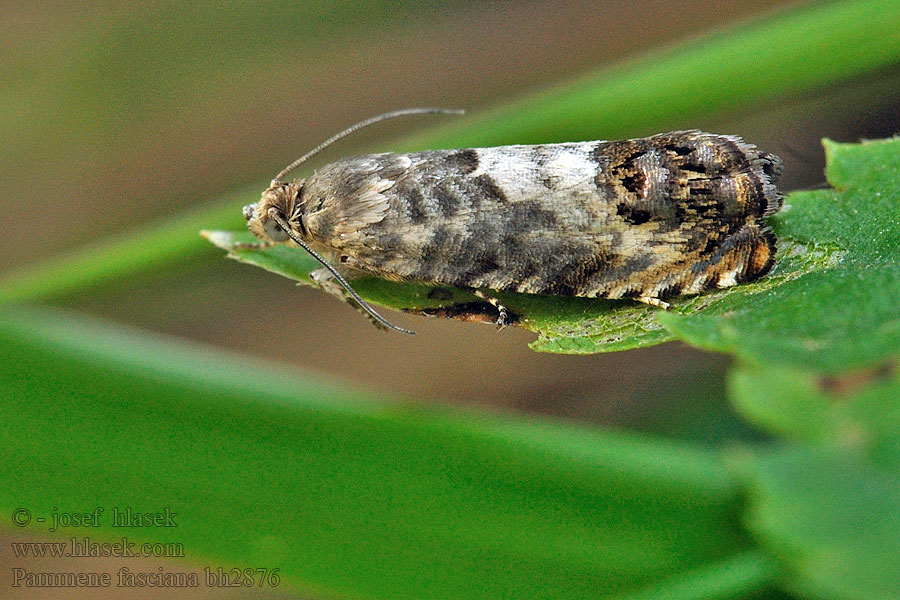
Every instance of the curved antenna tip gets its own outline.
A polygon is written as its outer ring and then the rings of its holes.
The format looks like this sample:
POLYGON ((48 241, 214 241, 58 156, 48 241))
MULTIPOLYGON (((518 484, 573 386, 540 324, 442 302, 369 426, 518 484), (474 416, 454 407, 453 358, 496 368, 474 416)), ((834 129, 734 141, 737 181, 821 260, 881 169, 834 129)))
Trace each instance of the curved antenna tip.
POLYGON ((340 132, 305 154, 283 169, 273 180, 273 185, 280 183, 287 174, 310 158, 316 155, 328 146, 354 132, 379 122, 397 117, 432 114, 445 115, 464 115, 465 111, 461 109, 451 109, 431 107, 418 107, 398 110, 382 114, 363 120, 340 132))

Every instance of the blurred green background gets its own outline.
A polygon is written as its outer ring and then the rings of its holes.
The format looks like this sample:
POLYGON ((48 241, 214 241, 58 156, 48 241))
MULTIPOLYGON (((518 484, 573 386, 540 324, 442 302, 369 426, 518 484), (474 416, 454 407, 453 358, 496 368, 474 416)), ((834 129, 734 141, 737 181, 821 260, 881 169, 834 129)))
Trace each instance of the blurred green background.
MULTIPOLYGON (((479 112, 695 38, 808 3, 710 0, 705 2, 642 0, 628 3, 566 0, 550 2, 201 2, 85 3, 5 2, 0 10, 3 61, 0 65, 0 176, 4 184, 0 271, 14 271, 249 188, 262 189, 280 168, 336 131, 363 118, 395 108, 434 105, 479 112)), ((541 355, 528 350, 529 332, 392 314, 389 318, 418 331, 415 338, 381 333, 349 308, 312 289, 295 287, 290 281, 227 260, 197 237, 197 257, 190 264, 158 269, 54 300, 55 304, 119 322, 286 363, 325 377, 414 402, 511 408, 624 427, 716 444, 756 435, 732 416, 724 398, 726 358, 674 344, 598 357, 541 355)), ((821 137, 842 141, 891 136, 900 128, 900 69, 896 66, 832 84, 683 120, 674 115, 666 129, 695 128, 738 135, 785 159, 784 190, 813 186, 822 182, 821 137)), ((443 125, 438 117, 389 123, 366 131, 328 150, 319 162, 358 152, 418 129, 443 125)), ((234 205, 234 224, 240 226, 240 204, 234 205)))

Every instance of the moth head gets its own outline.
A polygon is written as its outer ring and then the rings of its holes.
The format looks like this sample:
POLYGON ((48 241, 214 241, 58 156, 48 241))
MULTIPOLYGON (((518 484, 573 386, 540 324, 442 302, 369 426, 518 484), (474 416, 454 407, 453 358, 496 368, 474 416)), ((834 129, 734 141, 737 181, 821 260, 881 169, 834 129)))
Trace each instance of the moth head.
POLYGON ((291 237, 272 216, 273 212, 289 225, 293 233, 301 237, 306 237, 306 232, 302 220, 302 208, 300 200, 303 182, 283 183, 277 180, 273 180, 269 188, 264 191, 259 202, 243 207, 243 215, 247 221, 249 230, 259 239, 278 243, 286 241, 291 237))
POLYGON ((290 239, 298 246, 304 249, 324 266, 348 293, 353 300, 375 320, 390 329, 409 334, 413 332, 392 324, 379 314, 357 294, 339 272, 307 244, 309 236, 302 218, 305 211, 304 201, 302 197, 304 182, 300 181, 286 184, 281 181, 288 173, 334 142, 359 129, 384 120, 400 116, 423 114, 462 114, 462 111, 430 108, 414 108, 387 113, 360 122, 346 129, 297 159, 280 172, 271 183, 270 187, 264 191, 259 202, 254 205, 248 205, 243 208, 243 214, 248 223, 248 227, 255 236, 265 242, 283 242, 290 239))
POLYGON ((262 195, 260 201, 253 205, 248 205, 243 208, 243 214, 248 223, 248 227, 253 234, 265 242, 283 242, 289 239, 302 248, 323 265, 347 292, 357 305, 375 320, 390 329, 409 334, 413 332, 392 324, 378 313, 356 293, 343 276, 307 243, 307 231, 302 219, 305 203, 302 199, 303 181, 285 184, 276 179, 262 195))

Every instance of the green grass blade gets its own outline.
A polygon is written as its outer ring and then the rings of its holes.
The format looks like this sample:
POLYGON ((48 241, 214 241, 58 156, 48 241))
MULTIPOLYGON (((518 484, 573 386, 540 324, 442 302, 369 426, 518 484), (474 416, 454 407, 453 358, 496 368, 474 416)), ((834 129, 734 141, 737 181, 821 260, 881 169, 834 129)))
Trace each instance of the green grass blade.
POLYGON ((623 597, 619 600, 718 600, 736 598, 744 598, 751 594, 774 586, 780 575, 780 569, 772 559, 757 551, 748 551, 702 567, 684 574, 680 578, 676 578, 623 597))
MULTIPOLYGON (((0 373, 0 428, 5 454, 0 464, 0 509, 7 515, 20 506, 46 518, 55 507, 64 512, 128 506, 143 513, 168 507, 177 514, 177 528, 112 529, 106 520, 99 529, 65 531, 64 537, 86 535, 100 541, 127 536, 134 541, 183 542, 189 559, 199 565, 279 568, 285 585, 322 596, 385 598, 616 597, 745 552, 749 547, 738 525, 738 488, 715 454, 688 446, 537 420, 405 407, 231 355, 102 324, 56 310, 9 305, 0 316, 0 361, 11 367, 0 373)), ((24 532, 47 533, 35 523, 24 532)))
MULTIPOLYGON (((220 201, 193 209, 170 218, 146 224, 120 236, 80 248, 66 255, 33 265, 28 265, 0 276, 0 302, 34 298, 52 298, 88 287, 101 285, 133 274, 167 268, 173 264, 193 261, 198 255, 209 251, 207 245, 197 243, 199 224, 215 223, 223 227, 236 227, 240 218, 224 210, 220 201)), ((249 191, 245 190, 226 197, 226 204, 239 207, 241 202, 249 196, 249 191)))
POLYGON ((448 147, 471 147, 486 143, 500 144, 607 139, 651 134, 670 127, 687 127, 693 118, 771 102, 776 98, 806 91, 898 63, 900 55, 900 4, 891 0, 815 3, 747 25, 738 26, 586 77, 581 80, 539 93, 444 127, 438 132, 416 137, 401 145, 405 149, 419 149, 439 144, 448 147))

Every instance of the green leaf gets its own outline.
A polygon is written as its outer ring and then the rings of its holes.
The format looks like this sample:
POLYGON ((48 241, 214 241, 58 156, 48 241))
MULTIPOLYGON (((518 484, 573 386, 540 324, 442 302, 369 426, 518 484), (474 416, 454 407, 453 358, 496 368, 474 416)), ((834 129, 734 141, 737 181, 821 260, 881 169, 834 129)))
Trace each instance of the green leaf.
POLYGON ((786 566, 786 586, 805 597, 838 600, 883 600, 897 598, 900 591, 900 400, 900 377, 895 360, 876 367, 830 376, 794 370, 781 366, 743 366, 732 377, 733 398, 739 411, 755 423, 796 443, 792 446, 744 453, 735 461, 750 486, 748 526, 763 546, 786 566))
MULTIPOLYGON (((881 69, 900 61, 900 4, 892 0, 848 1, 809 5, 652 54, 501 106, 383 147, 394 151, 518 143, 606 139, 651 134, 664 129, 680 127, 704 115, 756 106, 881 69)), ((203 210, 179 216, 12 273, 0 278, 0 301, 53 297, 129 274, 194 260, 204 247, 194 234, 202 228, 236 228, 241 225, 240 206, 257 200, 263 185, 255 192, 241 192, 203 210)), ((585 311, 585 317, 598 318, 609 313, 608 303, 572 303, 558 311, 548 306, 544 328, 559 344, 539 342, 538 349, 582 352, 621 347, 656 343, 668 337, 642 308, 612 318, 612 324, 593 323, 586 326, 551 318, 570 309, 585 311), (636 327, 628 324, 635 316, 642 323, 636 327), (633 342, 623 341, 640 332, 633 342)), ((121 92, 131 97, 138 86, 130 86, 121 92)))
POLYGON ((748 526, 763 546, 787 566, 786 586, 807 598, 869 600, 896 598, 900 592, 900 377, 897 372, 900 343, 900 268, 900 139, 855 144, 826 143, 828 180, 836 190, 791 194, 791 209, 777 218, 778 231, 800 243, 834 246, 830 266, 777 286, 753 307, 738 307, 723 316, 664 317, 668 325, 693 343, 734 353, 745 361, 731 379, 734 404, 745 417, 797 445, 745 454, 738 462, 751 488, 748 526))
POLYGON ((863 454, 871 460, 884 464, 896 462, 900 468, 900 388, 900 377, 896 376, 897 362, 893 361, 870 368, 829 376, 789 369, 782 366, 753 367, 744 366, 731 375, 732 400, 740 413, 750 421, 787 439, 808 444, 832 446, 863 454))
MULTIPOLYGON (((648 589, 675 589, 679 598, 731 597, 770 585, 774 568, 753 551, 738 525, 739 488, 716 454, 684 445, 536 419, 412 408, 318 381, 292 370, 183 342, 119 328, 56 310, 10 305, 0 315, 0 362, 14 367, 0 371, 0 429, 5 453, 0 465, 0 511, 7 515, 20 506, 47 518, 55 507, 64 512, 128 506, 143 513, 169 509, 177 513, 177 528, 112 528, 109 521, 88 532, 92 539, 182 543, 194 564, 279 568, 284 585, 315 596, 390 598, 531 598, 638 597, 648 589)), ((64 532, 64 537, 86 535, 80 528, 64 532)))
POLYGON ((780 238, 807 245, 811 252, 820 252, 823 258, 818 270, 795 277, 791 260, 780 263, 777 275, 787 279, 766 292, 719 303, 714 309, 697 315, 661 314, 659 320, 677 336, 697 346, 728 352, 755 363, 777 363, 786 366, 831 373, 877 364, 897 354, 900 344, 900 216, 900 138, 856 144, 825 143, 828 162, 827 175, 835 190, 793 193, 788 198, 790 209, 775 217, 775 228, 780 238))
POLYGON ((900 590, 900 471, 881 467, 846 449, 792 447, 757 455, 744 461, 745 472, 751 483, 750 501, 752 506, 747 519, 748 527, 765 546, 789 568, 785 586, 804 597, 826 600, 895 600, 900 590))

